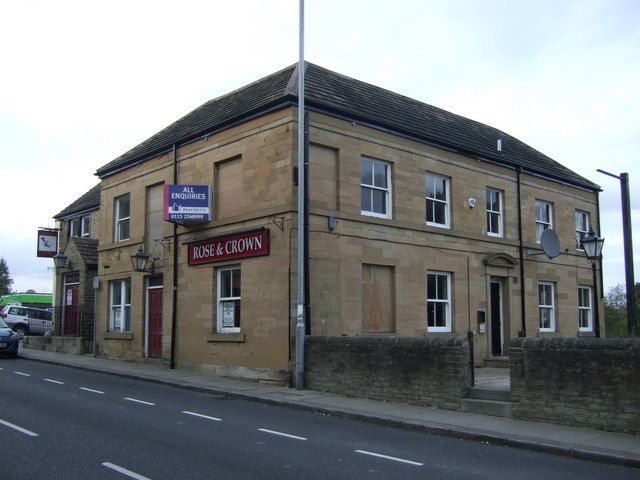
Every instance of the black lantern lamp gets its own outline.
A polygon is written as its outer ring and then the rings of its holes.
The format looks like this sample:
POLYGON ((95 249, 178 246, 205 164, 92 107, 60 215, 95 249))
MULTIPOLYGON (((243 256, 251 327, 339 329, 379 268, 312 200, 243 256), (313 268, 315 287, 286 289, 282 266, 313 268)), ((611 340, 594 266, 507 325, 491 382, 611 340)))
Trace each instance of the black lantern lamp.
POLYGON ((153 273, 154 265, 154 259, 151 259, 151 256, 144 253, 144 251, 141 245, 138 250, 135 254, 131 255, 131 259, 134 271, 139 272, 144 272, 153 273), (151 263, 149 267, 149 260, 151 260, 151 263))
POLYGON ((596 267, 598 260, 600 260, 602 256, 602 250, 604 242, 604 238, 599 238, 593 231, 591 227, 588 234, 588 235, 582 239, 581 244, 586 256, 592 267, 594 295, 594 328, 595 336, 600 337, 599 309, 598 306, 598 295, 597 282, 596 267))
POLYGON ((62 270, 67 269, 67 263, 68 257, 65 255, 58 253, 53 257, 53 258, 55 270, 62 270))

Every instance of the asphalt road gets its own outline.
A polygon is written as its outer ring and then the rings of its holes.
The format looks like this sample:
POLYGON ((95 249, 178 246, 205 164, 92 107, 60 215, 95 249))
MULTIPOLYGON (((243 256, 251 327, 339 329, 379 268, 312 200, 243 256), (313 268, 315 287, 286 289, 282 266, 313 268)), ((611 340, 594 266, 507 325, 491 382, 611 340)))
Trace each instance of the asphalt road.
POLYGON ((599 479, 640 479, 640 470, 562 457, 378 425, 182 389, 20 359, 0 359, 0 449, 4 453, 0 468, 1 479, 205 479, 469 479, 599 479))

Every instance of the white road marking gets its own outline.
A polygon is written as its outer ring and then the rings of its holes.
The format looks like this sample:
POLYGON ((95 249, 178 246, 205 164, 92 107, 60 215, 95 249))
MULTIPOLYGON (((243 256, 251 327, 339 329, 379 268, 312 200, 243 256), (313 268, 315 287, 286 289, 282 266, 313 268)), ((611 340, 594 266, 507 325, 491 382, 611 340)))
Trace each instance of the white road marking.
POLYGON ((149 478, 136 473, 132 471, 119 466, 109 462, 103 462, 102 465, 107 468, 111 469, 117 472, 137 480, 150 480, 149 478))
POLYGON ((79 387, 79 389, 89 392, 99 394, 104 394, 105 392, 89 388, 83 387, 79 387))
POLYGON ((385 455, 367 451, 361 450, 354 450, 358 453, 359 453, 376 457, 408 464, 418 466, 423 466, 423 463, 417 462, 412 461, 395 457, 385 455))
POLYGON ((272 434, 298 440, 307 440, 307 438, 302 437, 293 435, 271 430, 259 428, 258 430, 263 432, 272 434))
POLYGON ((137 403, 153 406, 155 406, 155 403, 145 401, 136 399, 135 398, 125 397, 124 400, 125 400, 137 403))
POLYGON ((188 411, 182 411, 182 413, 210 420, 215 421, 222 421, 222 419, 215 417, 213 417, 197 413, 188 411))
POLYGON ((38 434, 18 426, 14 424, 0 419, 0 424, 4 425, 8 427, 16 430, 20 432, 33 437, 38 436, 38 434))
POLYGON ((64 383, 64 382, 51 379, 47 378, 44 378, 44 380, 51 383, 63 385, 64 383))
POLYGON ((13 372, 13 373, 18 375, 30 377, 31 375, 27 373, 16 371, 13 372))

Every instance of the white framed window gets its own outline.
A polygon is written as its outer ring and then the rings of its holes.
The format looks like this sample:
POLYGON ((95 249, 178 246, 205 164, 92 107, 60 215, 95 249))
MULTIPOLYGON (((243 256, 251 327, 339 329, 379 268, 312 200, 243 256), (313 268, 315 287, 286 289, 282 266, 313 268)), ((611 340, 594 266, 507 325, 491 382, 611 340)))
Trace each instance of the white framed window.
POLYGON ((487 234, 490 236, 503 237, 503 192, 492 188, 487 188, 486 193, 486 222, 487 234))
POLYGON ((117 242, 127 240, 130 238, 130 194, 125 194, 115 199, 115 236, 114 240, 117 242))
POLYGON ((90 215, 80 217, 74 218, 69 221, 69 237, 90 237, 90 215))
POLYGON ((110 281, 110 308, 109 331, 116 332, 129 332, 131 329, 130 321, 131 299, 131 284, 130 279, 110 281))
POLYGON ((539 282, 538 288, 539 292, 539 328, 540 332, 554 332, 556 328, 555 301, 555 284, 550 282, 539 282))
POLYGON ((579 332, 593 332, 592 288, 587 286, 578 286, 578 314, 579 332))
POLYGON ((217 331, 221 333, 239 333, 241 324, 241 269, 238 265, 218 269, 217 274, 217 331))
POLYGON ((91 223, 91 217, 90 215, 86 215, 81 218, 80 235, 82 237, 89 237, 90 235, 91 223))
POLYGON ((450 180, 446 177, 430 173, 426 173, 425 178, 426 219, 426 224, 432 226, 450 228, 450 180))
POLYGON ((582 242, 582 238, 586 237, 588 235, 589 227, 589 215, 587 212, 576 210, 575 215, 575 227, 576 249, 581 251, 583 250, 581 242, 582 242))
POLYGON ((361 214, 366 215, 384 218, 391 218, 391 165, 387 162, 366 158, 361 158, 361 214))
POLYGON ((553 214, 552 205, 547 202, 539 200, 535 200, 536 222, 536 240, 539 244, 541 235, 544 230, 553 228, 553 214))
POLYGON ((451 315, 451 274, 447 272, 428 272, 427 277, 427 332, 452 332, 451 315))

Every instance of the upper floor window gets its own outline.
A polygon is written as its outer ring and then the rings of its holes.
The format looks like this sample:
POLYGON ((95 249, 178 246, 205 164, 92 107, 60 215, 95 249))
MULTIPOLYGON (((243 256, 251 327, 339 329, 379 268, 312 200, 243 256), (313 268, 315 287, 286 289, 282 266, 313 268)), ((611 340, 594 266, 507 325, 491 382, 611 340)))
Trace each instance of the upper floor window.
POLYGON ((426 173, 425 178, 426 219, 426 224, 431 226, 444 227, 449 228, 450 224, 450 207, 449 178, 430 173, 426 173))
POLYGON ((491 236, 502 237, 503 235, 503 195, 501 191, 487 187, 486 196, 486 222, 487 234, 491 236))
POLYGON ((110 308, 109 331, 118 332, 127 332, 131 330, 130 321, 131 299, 131 283, 129 278, 124 280, 118 280, 110 282, 110 308))
POLYGON ((578 313, 579 331, 584 332, 590 332, 593 330, 592 315, 592 291, 591 287, 580 286, 578 289, 578 313))
POLYGON ((539 282, 539 330, 542 332, 555 332, 555 284, 548 282, 539 282))
POLYGON ((361 161, 361 214, 385 218, 391 218, 391 169, 389 163, 373 159, 363 158, 361 161))
POLYGON ((239 333, 241 322, 241 268, 238 266, 219 268, 217 275, 217 331, 227 333, 239 333))
POLYGON ((582 238, 588 236, 589 226, 589 215, 587 212, 576 210, 575 215, 575 227, 576 249, 579 250, 583 250, 582 245, 582 238))
POLYGON ((69 237, 90 237, 90 215, 85 215, 85 216, 74 218, 69 221, 69 237))
POLYGON ((117 242, 127 240, 130 238, 130 194, 125 194, 115 199, 115 236, 114 240, 117 242))
POLYGON ((544 230, 553 228, 553 215, 552 206, 550 203, 538 200, 537 199, 535 203, 536 217, 536 240, 539 244, 541 235, 544 230))
POLYGON ((429 272, 427 275, 427 331, 432 332, 452 332, 451 319, 451 274, 446 272, 429 272))

